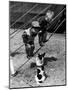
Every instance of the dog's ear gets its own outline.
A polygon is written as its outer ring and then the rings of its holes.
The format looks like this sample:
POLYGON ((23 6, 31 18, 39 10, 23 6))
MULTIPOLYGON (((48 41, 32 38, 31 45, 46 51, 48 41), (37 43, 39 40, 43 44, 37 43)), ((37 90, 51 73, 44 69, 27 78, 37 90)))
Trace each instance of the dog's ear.
POLYGON ((45 52, 41 55, 44 57, 45 56, 45 52))

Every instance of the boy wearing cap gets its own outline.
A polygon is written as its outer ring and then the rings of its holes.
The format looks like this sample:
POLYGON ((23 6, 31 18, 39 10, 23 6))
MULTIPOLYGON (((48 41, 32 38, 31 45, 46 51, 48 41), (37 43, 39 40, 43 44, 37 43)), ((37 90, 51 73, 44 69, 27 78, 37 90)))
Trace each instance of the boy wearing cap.
POLYGON ((32 28, 27 28, 29 29, 24 30, 23 35, 22 34, 23 41, 25 45, 26 55, 27 53, 27 58, 29 58, 33 56, 34 48, 35 48, 34 43, 35 32, 33 35, 34 30, 30 29, 32 28))
POLYGON ((43 46, 46 41, 47 43, 47 38, 46 40, 47 36, 47 27, 50 22, 51 21, 54 14, 54 12, 49 10, 48 10, 45 16, 43 16, 40 18, 39 19, 40 30, 38 35, 39 37, 39 42, 40 46, 43 46))

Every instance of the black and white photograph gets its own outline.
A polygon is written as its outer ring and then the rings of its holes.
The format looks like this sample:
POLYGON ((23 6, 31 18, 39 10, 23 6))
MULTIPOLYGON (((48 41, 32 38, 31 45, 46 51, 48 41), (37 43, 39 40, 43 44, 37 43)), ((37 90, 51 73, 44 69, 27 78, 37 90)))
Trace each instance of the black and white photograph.
POLYGON ((66 4, 58 4, 35 2, 16 1, 9 1, 9 88, 11 89, 30 88, 45 87, 62 86, 66 86, 66 4))

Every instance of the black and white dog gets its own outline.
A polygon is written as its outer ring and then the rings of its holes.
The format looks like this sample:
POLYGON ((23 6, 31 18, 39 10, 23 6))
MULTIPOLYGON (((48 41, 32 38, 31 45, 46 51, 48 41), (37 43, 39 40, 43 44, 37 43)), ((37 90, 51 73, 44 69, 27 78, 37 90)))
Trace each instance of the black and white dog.
POLYGON ((45 53, 41 54, 38 54, 38 57, 37 55, 36 60, 37 72, 35 76, 35 81, 36 79, 37 84, 43 83, 44 81, 47 77, 46 73, 45 75, 44 66, 44 60, 43 62, 45 54, 45 53))

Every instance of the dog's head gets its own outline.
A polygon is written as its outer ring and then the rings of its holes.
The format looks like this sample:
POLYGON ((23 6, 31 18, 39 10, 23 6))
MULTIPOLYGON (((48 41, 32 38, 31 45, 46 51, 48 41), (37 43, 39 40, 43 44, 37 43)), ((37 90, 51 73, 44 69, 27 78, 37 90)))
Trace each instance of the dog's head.
POLYGON ((45 52, 42 54, 39 53, 38 56, 39 60, 42 60, 44 58, 45 54, 45 52))

